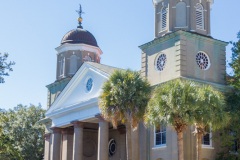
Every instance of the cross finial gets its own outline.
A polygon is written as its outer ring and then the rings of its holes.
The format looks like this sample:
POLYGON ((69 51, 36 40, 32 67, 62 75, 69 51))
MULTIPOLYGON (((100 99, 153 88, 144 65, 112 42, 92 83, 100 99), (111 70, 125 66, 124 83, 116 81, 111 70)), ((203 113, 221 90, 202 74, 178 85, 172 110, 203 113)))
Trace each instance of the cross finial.
POLYGON ((78 28, 83 28, 82 25, 82 14, 84 14, 84 12, 82 10, 81 3, 79 6, 79 10, 76 10, 76 11, 79 15, 78 21, 79 25, 78 28))

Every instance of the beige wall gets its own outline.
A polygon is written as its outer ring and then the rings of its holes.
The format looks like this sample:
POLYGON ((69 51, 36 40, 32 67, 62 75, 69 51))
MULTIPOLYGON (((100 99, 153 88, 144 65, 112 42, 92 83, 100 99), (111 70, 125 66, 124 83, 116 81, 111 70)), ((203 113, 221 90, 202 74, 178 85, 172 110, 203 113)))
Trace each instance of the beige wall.
MULTIPOLYGON (((177 136, 175 131, 170 125, 168 128, 167 126, 166 146, 164 147, 156 147, 154 144, 155 141, 154 136, 154 127, 150 128, 149 137, 151 138, 149 139, 150 145, 150 159, 148 160, 158 160, 159 158, 162 160, 178 160, 178 153, 177 140, 177 136)), ((194 131, 194 127, 188 127, 186 131, 184 133, 184 160, 191 160, 195 159, 196 155, 196 136, 194 136, 193 131, 194 131)), ((209 160, 213 160, 215 159, 218 148, 216 143, 212 139, 212 145, 213 146, 209 147, 202 148, 202 157, 209 160)), ((217 136, 216 134, 213 136, 217 136)))
POLYGON ((176 32, 161 38, 159 38, 146 45, 147 47, 143 49, 142 58, 142 75, 147 77, 151 84, 154 85, 171 80, 176 78, 183 77, 215 83, 220 84, 225 84, 226 65, 225 58, 225 49, 226 43, 210 38, 201 36, 187 32, 181 31, 176 32), (196 55, 199 51, 203 51, 209 56, 211 64, 209 70, 201 70, 196 62, 196 55), (156 60, 161 52, 167 55, 167 61, 165 67, 163 71, 158 71, 156 68, 156 60))

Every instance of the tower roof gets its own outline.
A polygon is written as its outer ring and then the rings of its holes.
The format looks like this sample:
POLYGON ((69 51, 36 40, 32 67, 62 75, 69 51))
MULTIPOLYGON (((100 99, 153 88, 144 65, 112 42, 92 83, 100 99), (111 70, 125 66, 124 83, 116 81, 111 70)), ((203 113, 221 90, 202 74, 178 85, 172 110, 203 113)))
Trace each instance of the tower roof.
POLYGON ((68 43, 73 44, 85 44, 98 47, 98 46, 97 42, 95 38, 90 32, 86 30, 81 28, 76 28, 78 29, 74 29, 66 33, 63 37, 61 41, 61 45, 64 44, 68 43))
POLYGON ((78 29, 74 29, 66 33, 63 37, 61 41, 61 45, 68 43, 69 44, 85 44, 93 46, 98 47, 97 42, 94 36, 88 31, 84 29, 83 30, 82 23, 82 14, 84 13, 80 4, 79 6, 79 10, 75 11, 79 14, 78 23, 79 24, 77 28, 78 29))

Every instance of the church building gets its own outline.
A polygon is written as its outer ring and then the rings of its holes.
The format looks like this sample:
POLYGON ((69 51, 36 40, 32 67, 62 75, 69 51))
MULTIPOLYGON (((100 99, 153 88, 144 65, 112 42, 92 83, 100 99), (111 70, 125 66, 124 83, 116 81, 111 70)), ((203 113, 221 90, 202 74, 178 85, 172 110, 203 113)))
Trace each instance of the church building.
MULTIPOLYGON (((80 6, 78 24, 77 28, 70 31, 64 35, 59 46, 56 48, 57 54, 57 58, 56 81, 48 85, 48 109, 46 113, 46 118, 40 121, 46 125, 45 143, 44 160, 126 160, 126 130, 123 124, 114 129, 111 124, 102 118, 98 105, 99 97, 104 82, 107 81, 113 72, 120 69, 100 63, 102 52, 94 36, 88 31, 82 27, 82 10, 80 6)), ((193 80, 202 83, 210 84, 221 90, 226 89, 226 60, 225 53, 227 43, 211 37, 210 20, 210 13, 213 0, 153 0, 153 5, 155 12, 155 36, 152 41, 146 43, 140 46, 141 51, 141 75, 149 80, 150 84, 154 86, 164 82, 179 78, 193 80)), ((178 160, 177 137, 176 133, 171 126, 151 127, 147 128, 141 123, 138 129, 132 132, 133 148, 133 160, 178 160)), ((211 139, 214 135, 209 127, 208 133, 203 137, 202 154, 204 160, 214 160, 220 148, 218 142, 211 139)), ((184 160, 195 160, 196 151, 195 147, 196 143, 196 138, 192 133, 195 127, 189 126, 187 130, 184 134, 184 160)))

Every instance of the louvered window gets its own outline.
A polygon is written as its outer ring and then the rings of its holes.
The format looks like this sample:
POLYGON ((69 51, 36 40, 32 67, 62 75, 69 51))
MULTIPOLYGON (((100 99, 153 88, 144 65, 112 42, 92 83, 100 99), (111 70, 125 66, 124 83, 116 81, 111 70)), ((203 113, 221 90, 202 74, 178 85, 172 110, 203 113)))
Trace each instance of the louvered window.
POLYGON ((61 58, 59 64, 60 62, 60 66, 59 70, 60 76, 64 76, 65 66, 65 58, 63 58, 65 57, 61 58))
POLYGON ((204 17, 203 6, 201 4, 197 4, 196 7, 196 28, 199 29, 203 30, 204 28, 204 17))
POLYGON ((70 66, 69 70, 70 68, 69 74, 73 74, 72 75, 76 73, 74 72, 76 72, 78 68, 77 67, 77 56, 75 55, 71 55, 70 58, 70 66))
POLYGON ((161 31, 163 31, 167 29, 167 12, 168 12, 166 7, 163 7, 161 13, 161 31))

